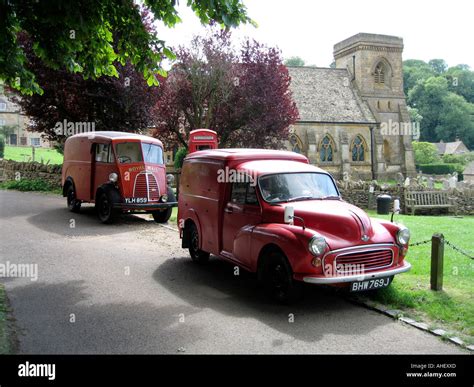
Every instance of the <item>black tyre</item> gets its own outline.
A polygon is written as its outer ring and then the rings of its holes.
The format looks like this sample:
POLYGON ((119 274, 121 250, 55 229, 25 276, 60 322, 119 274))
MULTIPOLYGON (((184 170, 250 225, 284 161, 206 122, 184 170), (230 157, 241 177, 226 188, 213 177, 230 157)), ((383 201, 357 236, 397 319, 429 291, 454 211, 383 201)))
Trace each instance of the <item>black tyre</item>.
POLYGON ((290 304, 299 300, 302 296, 302 283, 293 279, 293 272, 285 256, 280 251, 274 250, 267 253, 267 254, 260 269, 262 271, 260 277, 264 289, 267 296, 283 304, 290 304))
POLYGON ((71 184, 70 184, 66 192, 67 206, 70 211, 75 213, 79 212, 81 207, 81 203, 76 197, 76 193, 73 185, 71 184))
POLYGON ((116 210, 113 207, 113 202, 112 198, 110 194, 106 192, 101 192, 98 196, 96 203, 96 209, 99 220, 103 223, 109 224, 114 222, 118 214, 116 210))
POLYGON ((160 223, 166 223, 169 219, 171 216, 172 212, 172 208, 167 208, 169 209, 158 211, 153 211, 152 213, 153 219, 154 217, 155 222, 160 223))
MULTIPOLYGON (((166 223, 170 218, 172 214, 172 207, 168 208, 168 209, 160 211, 156 211, 152 212, 152 215, 156 223, 166 223)), ((175 202, 176 200, 173 190, 172 190, 169 186, 167 190, 168 200, 170 202, 175 202)))
POLYGON ((190 226, 190 234, 189 252, 193 261, 201 264, 206 263, 209 259, 210 253, 206 252, 199 249, 199 234, 197 228, 193 222, 190 226))

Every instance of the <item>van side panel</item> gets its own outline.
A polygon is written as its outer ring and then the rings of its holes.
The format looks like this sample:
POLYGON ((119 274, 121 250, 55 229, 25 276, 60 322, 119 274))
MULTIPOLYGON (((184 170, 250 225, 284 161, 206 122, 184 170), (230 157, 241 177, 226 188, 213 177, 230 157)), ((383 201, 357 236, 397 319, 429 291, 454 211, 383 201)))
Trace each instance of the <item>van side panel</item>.
POLYGON ((186 161, 183 166, 183 172, 180 181, 179 215, 179 220, 193 219, 193 215, 199 219, 200 229, 200 233, 201 249, 216 255, 220 253, 220 245, 219 236, 222 225, 222 202, 219 196, 222 183, 218 183, 219 170, 223 170, 223 163, 215 160, 198 160, 195 159, 186 161))
POLYGON ((88 138, 78 137, 76 138, 72 137, 67 140, 65 144, 64 159, 62 175, 64 184, 66 178, 71 177, 74 181, 77 199, 84 201, 90 201, 90 191, 91 161, 92 157, 91 152, 91 142, 88 138))

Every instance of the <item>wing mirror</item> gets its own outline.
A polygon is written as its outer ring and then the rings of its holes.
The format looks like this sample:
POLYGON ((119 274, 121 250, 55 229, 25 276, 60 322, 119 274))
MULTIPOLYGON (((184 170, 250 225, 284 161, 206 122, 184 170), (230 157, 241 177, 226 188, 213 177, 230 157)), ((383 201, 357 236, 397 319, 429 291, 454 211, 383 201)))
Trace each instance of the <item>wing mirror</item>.
POLYGON ((293 224, 294 220, 294 207, 290 206, 286 206, 284 210, 284 223, 289 224, 293 224))

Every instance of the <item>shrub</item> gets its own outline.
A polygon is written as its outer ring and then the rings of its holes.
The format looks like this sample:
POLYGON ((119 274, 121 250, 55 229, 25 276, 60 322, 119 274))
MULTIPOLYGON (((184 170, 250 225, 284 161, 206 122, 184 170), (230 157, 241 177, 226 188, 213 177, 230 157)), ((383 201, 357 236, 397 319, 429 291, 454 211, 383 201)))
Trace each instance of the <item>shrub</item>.
POLYGON ((175 155, 174 166, 176 170, 178 170, 182 168, 183 162, 187 154, 187 149, 185 148, 179 148, 175 155))
POLYGON ((470 153, 458 154, 448 155, 444 155, 442 158, 443 162, 446 163, 450 164, 457 163, 461 164, 465 167, 469 162, 474 160, 474 152, 468 152, 470 153))
POLYGON ((58 187, 53 187, 47 182, 43 180, 39 179, 23 179, 19 180, 15 180, 7 181, 2 184, 3 188, 9 189, 13 189, 21 191, 54 191, 58 187))
POLYGON ((419 170, 426 174, 433 174, 437 175, 450 174, 457 172, 460 176, 464 169, 463 164, 451 163, 452 164, 444 163, 437 163, 435 164, 422 164, 418 165, 419 170))
POLYGON ((4 156, 5 142, 4 138, 1 135, 0 138, 0 159, 3 159, 4 156))
POLYGON ((440 158, 438 154, 436 146, 434 144, 426 142, 412 142, 415 155, 415 160, 416 164, 431 164, 437 162, 439 162, 440 158))

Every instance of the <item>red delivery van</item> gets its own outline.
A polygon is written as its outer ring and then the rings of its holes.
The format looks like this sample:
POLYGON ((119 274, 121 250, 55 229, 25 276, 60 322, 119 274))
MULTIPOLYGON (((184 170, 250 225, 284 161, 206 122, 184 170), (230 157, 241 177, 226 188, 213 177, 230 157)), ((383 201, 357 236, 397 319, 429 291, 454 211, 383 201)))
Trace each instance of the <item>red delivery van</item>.
POLYGON ((94 203, 100 220, 104 223, 111 223, 120 212, 132 213, 143 212, 152 214, 156 222, 162 223, 167 221, 171 215, 172 210, 177 204, 173 191, 168 187, 165 167, 163 157, 163 147, 160 140, 147 136, 123 132, 103 131, 77 134, 68 138, 65 143, 62 177, 63 196, 67 197, 67 204, 69 209, 74 212, 79 212, 82 203, 94 203))
POLYGON ((182 170, 178 208, 179 225, 183 248, 188 248, 192 259, 197 262, 207 262, 211 253, 258 275, 259 279, 268 293, 281 302, 293 301, 301 293, 301 282, 349 287, 350 292, 382 288, 390 285, 394 275, 408 271, 411 266, 406 260, 410 235, 409 230, 403 226, 383 220, 372 219, 361 209, 344 201, 331 175, 321 169, 309 164, 307 157, 292 152, 248 149, 222 149, 195 152, 185 158, 182 170))

